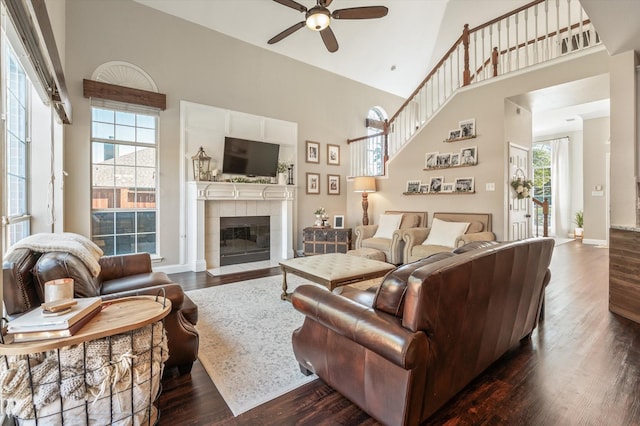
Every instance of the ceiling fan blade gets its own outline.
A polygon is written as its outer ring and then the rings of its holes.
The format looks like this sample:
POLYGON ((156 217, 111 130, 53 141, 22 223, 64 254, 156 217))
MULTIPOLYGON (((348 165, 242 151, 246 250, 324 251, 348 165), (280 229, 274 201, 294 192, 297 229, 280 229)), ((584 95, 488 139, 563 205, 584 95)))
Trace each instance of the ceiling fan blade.
POLYGON ((368 6, 364 7, 359 7, 340 9, 334 11, 331 16, 335 19, 366 19, 381 18, 387 15, 388 12, 388 8, 383 6, 368 6))
POLYGON ((332 2, 332 0, 320 0, 320 5, 324 7, 328 7, 332 2))
POLYGON ((305 21, 301 21, 286 29, 272 38, 268 41, 268 44, 273 44, 278 42, 305 26, 305 21))
POLYGON ((330 27, 327 27, 319 32, 325 45, 329 52, 336 52, 338 49, 338 43, 334 34, 330 27))
POLYGON ((285 6, 289 7, 304 13, 305 12, 307 11, 307 8, 303 5, 293 0, 272 0, 274 1, 285 6))

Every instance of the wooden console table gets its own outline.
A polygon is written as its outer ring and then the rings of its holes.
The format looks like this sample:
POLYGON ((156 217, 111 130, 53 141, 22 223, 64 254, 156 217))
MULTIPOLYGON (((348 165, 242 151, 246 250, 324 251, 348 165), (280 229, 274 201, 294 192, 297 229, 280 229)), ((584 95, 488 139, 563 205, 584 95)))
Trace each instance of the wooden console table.
POLYGON ((336 253, 345 253, 350 249, 352 236, 352 228, 339 229, 312 227, 308 227, 303 229, 303 239, 304 255, 310 255, 336 253))
POLYGON ((9 411, 8 415, 18 422, 34 422, 38 424, 70 424, 82 418, 86 424, 109 424, 121 422, 152 425, 157 423, 158 411, 154 404, 160 392, 160 383, 165 359, 168 355, 163 320, 171 310, 171 303, 167 298, 150 296, 135 296, 103 302, 101 311, 74 335, 69 337, 20 343, 0 343, 0 374, 12 369, 14 375, 25 374, 29 378, 15 383, 25 384, 1 396, 18 412, 9 411))

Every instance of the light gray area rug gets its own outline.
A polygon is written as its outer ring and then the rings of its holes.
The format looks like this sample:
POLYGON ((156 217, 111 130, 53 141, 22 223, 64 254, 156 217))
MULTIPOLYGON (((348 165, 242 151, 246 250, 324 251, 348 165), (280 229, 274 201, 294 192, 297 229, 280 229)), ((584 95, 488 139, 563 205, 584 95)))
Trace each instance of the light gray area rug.
MULTIPOLYGON (((301 373, 293 353, 291 340, 292 332, 302 324, 304 316, 295 310, 290 303, 280 300, 282 276, 273 276, 186 292, 198 306, 199 319, 197 326, 200 336, 199 359, 232 412, 236 416, 315 379, 315 375, 305 376, 301 373)), ((289 292, 299 285, 309 282, 293 275, 287 275, 289 292)))

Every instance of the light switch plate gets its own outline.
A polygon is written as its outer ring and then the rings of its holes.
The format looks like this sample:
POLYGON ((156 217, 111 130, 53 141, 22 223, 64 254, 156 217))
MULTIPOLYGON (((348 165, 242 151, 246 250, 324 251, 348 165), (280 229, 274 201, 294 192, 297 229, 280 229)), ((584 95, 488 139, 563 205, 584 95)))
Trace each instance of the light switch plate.
POLYGON ((495 183, 486 183, 485 187, 486 189, 486 191, 495 191, 495 183))

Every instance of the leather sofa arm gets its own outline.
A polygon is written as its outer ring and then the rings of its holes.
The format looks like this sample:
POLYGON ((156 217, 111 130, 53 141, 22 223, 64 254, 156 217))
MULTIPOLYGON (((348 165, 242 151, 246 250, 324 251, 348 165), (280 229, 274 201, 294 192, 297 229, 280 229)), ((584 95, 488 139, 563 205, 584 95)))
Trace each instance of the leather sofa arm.
POLYGON ((381 356, 404 369, 412 369, 425 362, 424 354, 428 351, 429 344, 426 335, 421 331, 413 332, 405 328, 391 316, 374 310, 349 299, 332 293, 325 289, 309 285, 301 285, 293 292, 291 301, 295 309, 301 312, 309 319, 313 320, 381 356))
POLYGON ((464 234, 456 239, 455 246, 457 248, 462 246, 471 242, 482 241, 495 241, 496 239, 495 234, 490 231, 483 231, 485 232, 480 232, 468 234, 464 234))
POLYGON ((182 306, 184 298, 184 293, 182 288, 179 284, 174 283, 168 284, 129 290, 120 292, 100 295, 104 301, 125 297, 144 295, 150 295, 155 296, 157 295, 161 298, 163 294, 165 294, 167 299, 172 303, 172 312, 175 311, 180 310, 182 306), (164 288, 164 293, 162 291, 164 288))
POLYGON ((400 230, 404 243, 403 254, 403 262, 407 262, 410 257, 412 248, 417 245, 422 244, 426 239, 429 233, 430 228, 406 228, 400 230))
POLYGON ((137 274, 149 273, 152 272, 150 253, 136 253, 133 254, 109 256, 105 256, 99 259, 101 271, 98 279, 102 282, 137 274))
POLYGON ((362 248, 362 242, 364 239, 371 238, 374 236, 378 228, 378 225, 360 225, 355 227, 354 234, 355 232, 355 249, 359 249, 362 248))

